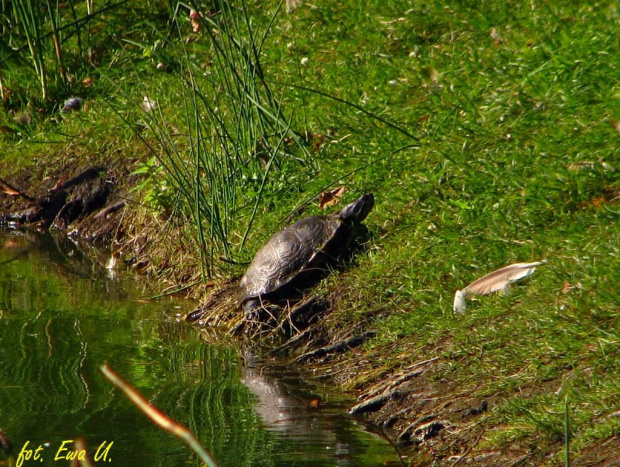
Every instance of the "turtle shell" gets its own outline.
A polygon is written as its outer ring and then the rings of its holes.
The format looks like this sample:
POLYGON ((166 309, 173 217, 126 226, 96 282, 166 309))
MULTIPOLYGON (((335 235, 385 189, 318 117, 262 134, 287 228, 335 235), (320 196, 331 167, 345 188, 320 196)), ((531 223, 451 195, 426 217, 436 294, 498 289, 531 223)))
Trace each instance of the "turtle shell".
POLYGON ((300 276, 313 271, 321 266, 342 247, 348 244, 352 236, 353 231, 350 225, 342 221, 336 214, 328 216, 313 216, 302 219, 278 232, 259 250, 247 270, 240 283, 238 293, 238 301, 240 305, 248 300, 275 293, 296 281, 300 276))

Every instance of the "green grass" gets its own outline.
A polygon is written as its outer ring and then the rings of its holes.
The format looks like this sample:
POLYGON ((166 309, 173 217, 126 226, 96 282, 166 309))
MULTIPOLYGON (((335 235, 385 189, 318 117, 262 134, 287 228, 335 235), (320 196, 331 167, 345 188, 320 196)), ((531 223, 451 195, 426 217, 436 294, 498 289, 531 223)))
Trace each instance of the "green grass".
MULTIPOLYGON (((396 341, 396 353, 413 349, 408 361, 381 354, 385 372, 435 353, 447 362, 438 376, 497 402, 481 422, 490 429, 483 446, 536 445, 541 452, 563 451, 565 400, 569 401, 572 456, 620 432, 620 419, 608 415, 618 410, 620 275, 618 260, 620 245, 620 158, 618 154, 620 107, 618 8, 613 2, 586 3, 478 2, 329 2, 321 0, 277 16, 267 35, 260 58, 266 81, 295 132, 312 134, 306 147, 312 156, 312 164, 299 164, 287 158, 262 181, 264 164, 241 176, 229 239, 233 260, 247 261, 290 211, 337 180, 347 187, 346 200, 373 190, 378 204, 366 222, 373 236, 367 250, 345 274, 332 275, 321 287, 342 289, 338 303, 339 323, 354 322, 380 308, 390 313, 375 325, 380 333, 366 348, 371 354, 396 341), (513 262, 543 260, 549 261, 507 296, 488 296, 469 303, 464 317, 452 313, 453 293, 483 274, 513 262), (310 88, 354 104, 350 105, 303 89, 310 88), (245 228, 254 215, 252 227, 242 249, 245 228), (253 215, 258 191, 264 198, 253 215)), ((18 132, 3 136, 1 165, 44 151, 40 141, 77 145, 85 153, 140 146, 140 142, 104 101, 108 101, 131 122, 143 95, 156 96, 167 122, 184 122, 188 111, 187 88, 170 85, 183 50, 175 36, 167 47, 156 47, 156 36, 145 34, 147 25, 165 37, 163 23, 155 15, 129 31, 105 53, 117 66, 94 66, 89 74, 98 77, 95 88, 85 91, 92 104, 88 114, 67 114, 60 123, 51 123, 48 109, 25 129, 13 123, 13 113, 30 105, 25 97, 5 105, 3 120, 18 132), (173 69, 162 73, 154 67, 161 60, 173 69)), ((248 14, 255 30, 266 31, 277 5, 248 2, 248 14)), ((209 61, 208 37, 203 33, 189 49, 196 64, 209 61)), ((192 154, 185 127, 175 127, 180 157, 192 154)), ((242 266, 225 269, 229 273, 242 273, 242 266)), ((32 81, 23 94, 39 89, 32 81)), ((313 204, 304 214, 321 211, 313 204)), ((143 149, 133 149, 142 158, 143 149)))

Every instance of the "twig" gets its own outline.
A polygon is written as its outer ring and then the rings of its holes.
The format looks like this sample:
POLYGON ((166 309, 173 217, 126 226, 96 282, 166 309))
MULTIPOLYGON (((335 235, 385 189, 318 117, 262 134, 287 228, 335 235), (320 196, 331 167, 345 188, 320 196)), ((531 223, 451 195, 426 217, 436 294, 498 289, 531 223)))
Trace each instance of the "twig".
POLYGON ((132 402, 148 417, 156 424, 165 430, 182 439, 200 458, 209 467, 217 467, 216 463, 207 452, 195 437, 190 430, 169 418, 156 408, 150 405, 146 399, 127 383, 106 364, 100 366, 100 370, 107 379, 124 392, 128 399, 132 402))
POLYGON ((84 459, 80 459, 79 455, 71 461, 71 467, 75 466, 76 467, 80 466, 83 467, 92 467, 93 465, 87 453, 86 446, 85 442, 83 438, 77 438, 74 442, 76 452, 80 453, 84 453, 84 459))

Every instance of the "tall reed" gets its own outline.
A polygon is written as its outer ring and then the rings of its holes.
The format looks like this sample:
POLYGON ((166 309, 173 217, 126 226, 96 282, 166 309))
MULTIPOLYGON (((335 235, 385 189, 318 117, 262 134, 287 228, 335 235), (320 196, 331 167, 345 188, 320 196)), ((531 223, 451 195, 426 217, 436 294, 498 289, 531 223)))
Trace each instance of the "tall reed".
MULTIPOLYGON (((61 93, 66 94, 69 87, 68 55, 72 57, 71 66, 76 67, 88 66, 85 54, 86 46, 83 42, 83 37, 93 21, 100 20, 105 13, 129 4, 130 0, 121 0, 103 5, 100 9, 93 11, 92 1, 68 0, 64 2, 49 0, 0 0, 0 31, 3 39, 0 43, 0 70, 6 70, 5 74, 0 74, 0 80, 20 82, 17 87, 24 89, 24 77, 19 70, 24 62, 30 62, 40 88, 40 100, 45 101, 63 96, 55 96, 51 91, 56 83, 61 93), (75 35, 77 48, 71 41, 75 35)), ((23 100, 32 100, 33 94, 21 96, 23 100)), ((106 17, 105 23, 111 23, 106 17)))
POLYGON ((41 6, 38 1, 34 0, 11 1, 13 18, 21 33, 25 38, 35 72, 40 83, 41 89, 41 93, 43 100, 48 100, 48 83, 46 66, 45 61, 45 49, 43 39, 44 18, 42 12, 41 6))
POLYGON ((265 30, 259 34, 253 27, 243 0, 236 8, 229 2, 219 2, 220 11, 213 17, 199 13, 197 5, 179 5, 176 11, 177 32, 182 39, 187 32, 187 16, 191 12, 194 29, 200 31, 196 43, 187 46, 183 40, 168 41, 166 45, 179 49, 181 66, 174 83, 181 89, 183 116, 183 141, 174 135, 167 117, 160 107, 148 112, 145 121, 159 147, 153 149, 174 188, 180 195, 181 209, 191 220, 196 232, 197 246, 201 256, 204 276, 214 275, 221 264, 217 259, 234 260, 243 247, 263 197, 266 183, 272 173, 287 160, 299 164, 309 163, 308 152, 297 134, 292 130, 290 121, 283 113, 279 102, 268 85, 260 59, 260 51, 278 10, 265 30), (258 181, 258 186, 250 206, 240 216, 240 198, 248 179, 258 181), (210 59, 205 71, 196 54, 210 59), (234 244, 230 237, 233 232, 238 232, 242 238, 234 244))

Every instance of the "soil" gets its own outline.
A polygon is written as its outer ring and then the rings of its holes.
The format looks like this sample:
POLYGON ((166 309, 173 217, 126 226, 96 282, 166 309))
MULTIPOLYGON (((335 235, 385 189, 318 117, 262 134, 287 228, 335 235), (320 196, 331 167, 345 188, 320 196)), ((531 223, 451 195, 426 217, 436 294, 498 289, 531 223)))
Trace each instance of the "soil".
POLYGON ((127 208, 127 192, 137 181, 137 177, 131 174, 131 167, 135 161, 115 162, 105 166, 97 161, 85 164, 69 157, 60 165, 49 167, 40 167, 34 170, 24 170, 13 175, 8 179, 0 178, 0 225, 39 231, 51 229, 65 232, 70 236, 86 240, 98 246, 109 246, 122 240, 124 231, 121 226, 122 211, 127 208))
MULTIPOLYGON (((435 343, 435 348, 410 349, 421 357, 417 363, 394 370, 383 370, 375 363, 397 351, 388 347, 361 352, 360 346, 374 334, 373 321, 382 317, 383 309, 361 322, 345 326, 338 322, 332 304, 337 302, 338 291, 334 290, 330 296, 275 304, 271 309, 274 319, 268 326, 245 321, 243 314, 236 306, 235 295, 236 279, 219 282, 214 291, 207 295, 200 308, 188 314, 208 340, 215 328, 233 335, 238 342, 260 347, 264 354, 288 359, 300 367, 307 378, 319 379, 356 390, 359 402, 350 412, 389 438, 409 465, 522 465, 559 464, 563 445, 560 440, 543 443, 546 449, 540 449, 536 439, 501 447, 488 448, 487 435, 501 428, 485 418, 502 399, 501 395, 476 396, 476 382, 456 384, 442 376, 447 362, 439 358, 422 358, 433 354, 442 343, 435 343)), ((151 234, 155 229, 147 223, 136 223, 134 214, 137 204, 131 202, 131 190, 140 180, 135 172, 136 160, 91 160, 87 163, 65 154, 50 165, 0 178, 0 225, 36 230, 54 229, 102 248, 111 249, 139 271, 147 270, 178 285, 191 280, 192 272, 177 270, 165 261, 154 264, 149 251, 150 244, 164 239, 151 234)), ((620 465, 620 439, 616 434, 596 447, 583 451, 579 457, 572 460, 573 465, 620 465)), ((172 254, 184 249, 180 240, 174 248, 172 254)), ((545 388, 529 388, 533 392, 545 388)))

